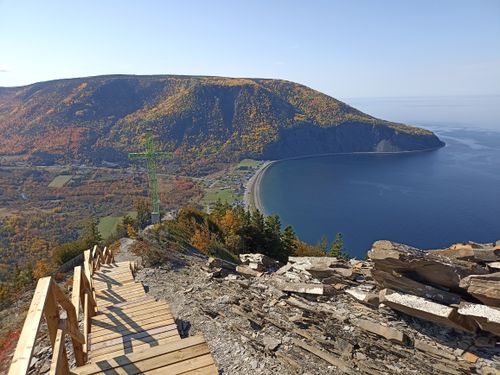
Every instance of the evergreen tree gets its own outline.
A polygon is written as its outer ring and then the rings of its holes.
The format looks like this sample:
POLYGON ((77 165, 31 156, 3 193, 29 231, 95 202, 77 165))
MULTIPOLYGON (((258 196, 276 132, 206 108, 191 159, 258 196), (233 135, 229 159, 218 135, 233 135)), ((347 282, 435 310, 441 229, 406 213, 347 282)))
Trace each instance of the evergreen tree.
POLYGON ((283 252, 287 257, 294 254, 296 252, 297 246, 297 237, 291 225, 287 225, 284 229, 282 234, 281 239, 282 248, 283 252))
POLYGON ((85 246, 85 248, 91 248, 95 245, 100 245, 102 241, 101 235, 98 229, 98 224, 97 220, 92 218, 88 220, 84 228, 81 238, 81 240, 85 246))
POLYGON ((281 224, 278 215, 273 215, 266 217, 264 229, 265 241, 265 254, 275 259, 282 261, 286 261, 288 257, 284 254, 282 250, 281 237, 281 224))
POLYGON ((320 240, 314 247, 317 252, 322 254, 327 255, 328 251, 328 240, 326 236, 322 236, 320 240))
POLYGON ((343 237, 342 233, 338 232, 336 235, 335 239, 332 244, 329 252, 329 256, 338 258, 339 259, 347 259, 349 258, 348 254, 344 252, 344 246, 343 237))

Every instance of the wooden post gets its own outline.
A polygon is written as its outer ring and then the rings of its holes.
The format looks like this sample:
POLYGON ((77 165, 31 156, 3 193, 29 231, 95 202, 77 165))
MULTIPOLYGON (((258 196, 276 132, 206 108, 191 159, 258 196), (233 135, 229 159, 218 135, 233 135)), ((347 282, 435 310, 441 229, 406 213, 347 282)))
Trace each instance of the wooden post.
POLYGON ((89 343, 88 345, 89 333, 89 329, 91 322, 90 310, 89 301, 89 293, 87 290, 84 295, 84 328, 83 326, 84 332, 85 342, 83 348, 83 352, 88 359, 89 343))
POLYGON ((49 375, 69 375, 69 370, 68 363, 64 361, 64 356, 65 342, 64 338, 65 332, 65 320, 63 319, 59 322, 59 326, 57 332, 53 349, 53 353, 51 363, 50 371, 49 375))
POLYGON ((54 282, 52 282, 52 290, 57 302, 66 310, 67 316, 67 322, 66 331, 70 334, 74 351, 77 366, 81 366, 85 364, 84 355, 82 348, 82 345, 86 342, 84 337, 79 330, 78 322, 78 318, 76 313, 76 309, 58 285, 54 282))
POLYGON ((8 375, 23 375, 28 373, 30 363, 35 343, 36 337, 44 311, 44 307, 49 293, 51 282, 51 277, 40 278, 39 280, 25 321, 23 327, 11 364, 8 375))
MULTIPOLYGON (((55 295, 53 285, 53 281, 49 278, 50 286, 47 298, 45 305, 44 315, 47 323, 49 336, 52 348, 54 350, 56 340, 59 326, 59 319, 60 321, 59 311, 57 303, 57 299, 55 295)), ((65 347, 63 347, 61 357, 62 364, 61 371, 66 370, 68 374, 69 372, 68 360, 66 352, 65 347)))

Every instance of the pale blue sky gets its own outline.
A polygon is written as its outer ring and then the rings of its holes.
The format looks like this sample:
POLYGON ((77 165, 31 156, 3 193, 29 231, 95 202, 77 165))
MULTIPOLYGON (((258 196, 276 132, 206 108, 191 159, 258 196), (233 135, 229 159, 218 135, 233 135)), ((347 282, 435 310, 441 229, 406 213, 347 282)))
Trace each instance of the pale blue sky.
POLYGON ((289 1, 281 0, 141 1, 107 0, 96 1, 0 0, 0 86, 13 86, 51 79, 115 73, 218 75, 223 76, 281 78, 302 83, 336 97, 432 96, 447 95, 483 95, 500 94, 500 0, 494 0, 417 0, 289 1))

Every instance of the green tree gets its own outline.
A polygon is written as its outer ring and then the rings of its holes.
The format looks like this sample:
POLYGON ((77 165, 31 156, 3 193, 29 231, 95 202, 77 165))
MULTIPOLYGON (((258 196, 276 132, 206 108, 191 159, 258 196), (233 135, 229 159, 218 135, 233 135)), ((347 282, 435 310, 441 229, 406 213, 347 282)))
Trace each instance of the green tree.
POLYGON ((328 240, 326 236, 322 236, 320 240, 314 247, 315 247, 317 252, 324 254, 322 255, 327 255, 328 251, 328 240))
POLYGON ((335 257, 339 259, 347 259, 349 258, 348 254, 344 251, 344 247, 343 236, 341 232, 337 232, 339 233, 336 233, 335 239, 332 244, 328 255, 332 257, 335 257))
POLYGON ((287 225, 284 229, 282 233, 281 238, 282 249, 284 253, 287 257, 294 254, 297 248, 297 237, 291 225, 287 225))
POLYGON ((81 238, 81 240, 85 246, 85 248, 91 248, 95 245, 100 245, 102 241, 101 235, 98 229, 98 223, 96 219, 91 218, 86 222, 81 238))

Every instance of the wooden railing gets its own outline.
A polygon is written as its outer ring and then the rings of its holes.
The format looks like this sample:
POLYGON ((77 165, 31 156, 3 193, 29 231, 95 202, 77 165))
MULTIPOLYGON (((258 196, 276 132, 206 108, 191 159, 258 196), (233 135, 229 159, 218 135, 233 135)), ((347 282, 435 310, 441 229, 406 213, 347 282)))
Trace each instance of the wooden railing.
POLYGON ((63 374, 69 374, 69 364, 65 344, 65 336, 70 335, 77 367, 86 364, 88 356, 88 339, 92 316, 96 313, 95 293, 92 286, 92 275, 104 264, 110 264, 115 260, 111 251, 105 247, 103 251, 94 245, 93 251, 87 249, 84 253, 84 264, 74 268, 73 285, 71 301, 50 276, 39 279, 9 370, 9 375, 22 375, 28 373, 33 352, 43 316, 45 317, 52 349, 52 357, 50 371, 50 375, 63 374), (83 333, 79 328, 79 320, 83 320, 83 333), (66 311, 66 317, 61 317, 60 308, 66 311))

